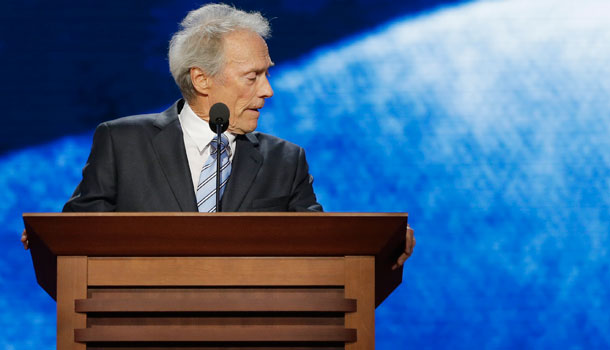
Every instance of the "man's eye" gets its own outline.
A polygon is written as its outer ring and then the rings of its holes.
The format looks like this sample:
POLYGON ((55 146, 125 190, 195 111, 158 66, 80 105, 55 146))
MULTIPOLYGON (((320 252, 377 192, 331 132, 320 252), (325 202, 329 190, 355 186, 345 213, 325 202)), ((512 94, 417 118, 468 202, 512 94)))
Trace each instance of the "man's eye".
POLYGON ((250 74, 246 76, 247 79, 252 81, 256 80, 256 75, 254 74, 250 74))

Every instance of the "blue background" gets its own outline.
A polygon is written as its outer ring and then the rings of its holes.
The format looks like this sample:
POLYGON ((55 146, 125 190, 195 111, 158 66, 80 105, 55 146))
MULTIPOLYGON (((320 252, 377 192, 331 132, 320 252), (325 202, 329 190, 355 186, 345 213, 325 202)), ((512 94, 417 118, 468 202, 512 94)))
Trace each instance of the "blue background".
MULTIPOLYGON (((405 268, 403 284, 377 310, 377 349, 472 349, 610 349, 610 276, 608 255, 610 220, 610 1, 411 1, 398 4, 391 1, 311 1, 300 3, 280 1, 235 1, 239 8, 261 11, 272 20, 271 56, 277 64, 270 73, 275 94, 262 112, 259 128, 305 147, 319 200, 327 211, 408 211, 417 237, 417 248, 405 268)), ((90 147, 92 131, 98 122, 130 114, 163 110, 180 96, 167 69, 166 52, 168 40, 185 12, 199 5, 191 1, 49 2, 30 0, 0 4, 0 63, 2 115, 0 153, 0 349, 42 349, 55 347, 55 304, 36 284, 29 255, 20 247, 21 212, 58 212, 77 184, 90 147)))

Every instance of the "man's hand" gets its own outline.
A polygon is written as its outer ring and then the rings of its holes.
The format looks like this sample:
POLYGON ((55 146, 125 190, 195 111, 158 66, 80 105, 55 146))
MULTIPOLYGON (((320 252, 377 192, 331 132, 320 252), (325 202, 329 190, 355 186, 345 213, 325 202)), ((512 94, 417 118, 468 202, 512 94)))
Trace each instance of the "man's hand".
POLYGON ((414 230, 407 224, 406 239, 405 250, 400 256, 395 264, 393 265, 392 270, 394 270, 398 268, 404 264, 406 260, 410 257, 416 244, 416 241, 414 235, 414 230))
POLYGON ((29 249, 29 243, 27 233, 25 229, 24 229, 22 233, 21 240, 21 241, 23 245, 25 250, 29 249))

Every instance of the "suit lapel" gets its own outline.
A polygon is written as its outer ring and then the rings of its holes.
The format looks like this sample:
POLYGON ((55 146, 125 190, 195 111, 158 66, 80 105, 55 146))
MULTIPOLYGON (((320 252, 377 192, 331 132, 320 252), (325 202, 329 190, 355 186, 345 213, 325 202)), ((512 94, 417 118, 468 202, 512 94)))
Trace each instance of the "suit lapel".
POLYGON ((161 130, 153 137, 152 143, 159 160, 162 169, 166 177, 170 187, 182 211, 197 211, 196 200, 192 185, 192 181, 184 144, 182 131, 178 117, 179 111, 184 104, 184 100, 180 100, 167 110, 162 112, 154 125, 161 130))
POLYGON ((250 133, 245 135, 239 135, 236 140, 236 152, 232 164, 232 169, 229 181, 222 198, 222 211, 228 212, 237 211, 240 207, 252 184, 255 179, 262 164, 263 158, 258 149, 258 140, 254 134, 250 133))

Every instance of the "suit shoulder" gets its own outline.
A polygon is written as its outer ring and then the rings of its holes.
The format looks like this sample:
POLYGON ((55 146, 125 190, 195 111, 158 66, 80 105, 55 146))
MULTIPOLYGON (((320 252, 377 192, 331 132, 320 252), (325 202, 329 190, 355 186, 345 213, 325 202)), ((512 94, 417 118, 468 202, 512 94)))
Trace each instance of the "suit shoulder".
POLYGON ((157 113, 153 114, 145 114, 129 116, 116 119, 101 123, 98 128, 108 129, 106 130, 115 138, 129 138, 146 135, 150 137, 157 134, 162 129, 173 122, 179 122, 177 117, 172 120, 162 113, 157 113))
POLYGON ((123 117, 105 122, 101 124, 111 129, 127 129, 147 127, 152 127, 154 126, 161 129, 177 122, 179 123, 178 115, 184 103, 184 100, 177 100, 174 104, 164 111, 157 113, 142 114, 123 117))
POLYGON ((104 122, 103 124, 113 129, 116 128, 128 128, 132 127, 153 126, 160 116, 159 112, 153 114, 144 114, 128 116, 104 122))

